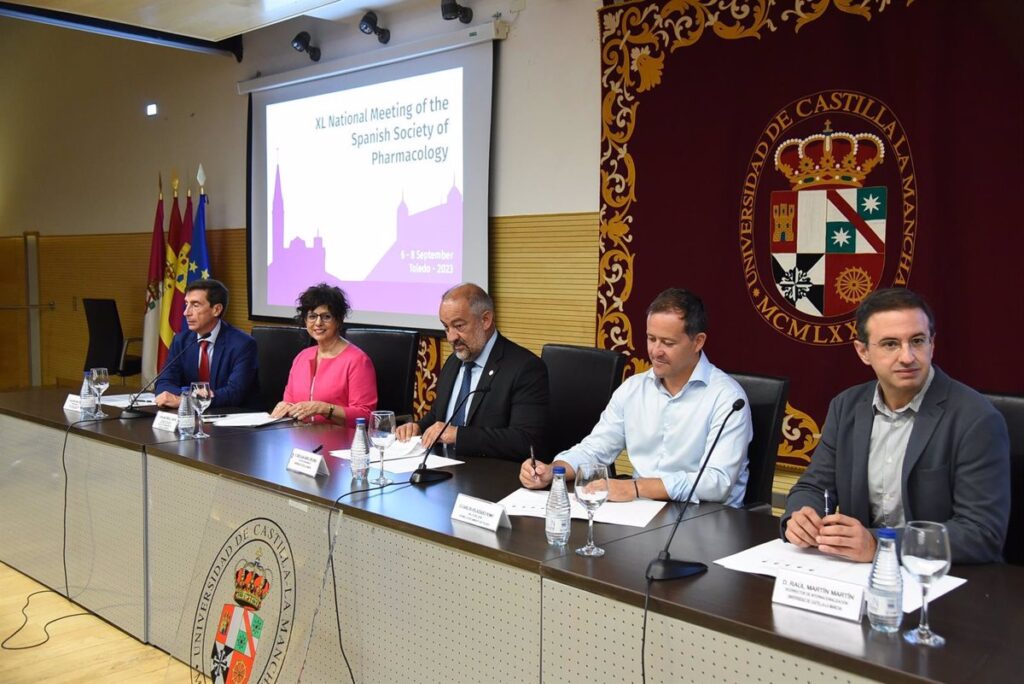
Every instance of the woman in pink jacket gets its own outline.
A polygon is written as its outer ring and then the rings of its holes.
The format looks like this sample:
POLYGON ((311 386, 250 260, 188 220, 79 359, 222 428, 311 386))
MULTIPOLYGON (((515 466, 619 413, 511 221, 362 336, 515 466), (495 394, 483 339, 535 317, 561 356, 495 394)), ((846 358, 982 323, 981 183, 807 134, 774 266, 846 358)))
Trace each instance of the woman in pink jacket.
POLYGON ((377 403, 377 394, 375 372, 371 360, 364 352, 341 336, 341 326, 350 309, 344 292, 339 288, 320 283, 307 289, 298 299, 297 320, 305 324, 307 331, 317 344, 300 352, 293 361, 283 399, 274 409, 271 415, 277 417, 289 416, 309 422, 330 422, 351 427, 355 425, 356 418, 362 417, 368 420, 377 403))

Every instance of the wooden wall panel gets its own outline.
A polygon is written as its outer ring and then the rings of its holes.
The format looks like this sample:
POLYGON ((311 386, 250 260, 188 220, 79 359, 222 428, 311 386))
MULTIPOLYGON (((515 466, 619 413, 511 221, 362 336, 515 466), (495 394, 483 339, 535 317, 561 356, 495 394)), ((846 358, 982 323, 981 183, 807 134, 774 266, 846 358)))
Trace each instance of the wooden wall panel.
MULTIPOLYGON (((0 337, 0 390, 22 388, 30 385, 30 374, 27 349, 28 341, 28 314, 26 309, 0 309, 0 329, 3 333, 0 337)), ((26 302, 26 282, 24 237, 0 237, 0 307, 24 306, 26 302)))
POLYGON ((599 222, 596 212, 579 214, 539 215, 493 218, 491 226, 491 292, 496 304, 498 325, 503 334, 539 354, 543 345, 552 342, 590 346, 596 341, 596 303, 599 222))
MULTIPOLYGON (((88 332, 81 298, 115 298, 125 337, 141 337, 144 312, 144 293, 147 275, 151 233, 133 233, 79 236, 45 236, 40 238, 40 280, 41 302, 55 301, 55 310, 42 309, 42 378, 44 384, 75 384, 79 384, 88 344, 88 332)), ((247 312, 245 229, 207 231, 207 241, 213 276, 222 280, 230 291, 229 309, 225 320, 248 331, 251 327, 247 312)))

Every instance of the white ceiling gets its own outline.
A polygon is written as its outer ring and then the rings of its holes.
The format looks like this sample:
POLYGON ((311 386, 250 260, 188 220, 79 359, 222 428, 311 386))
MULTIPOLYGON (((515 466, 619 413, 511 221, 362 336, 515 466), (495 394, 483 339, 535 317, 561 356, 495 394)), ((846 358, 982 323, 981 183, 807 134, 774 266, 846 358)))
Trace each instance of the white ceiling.
POLYGON ((371 8, 376 10, 403 3, 409 0, 33 0, 26 2, 12 2, 8 4, 27 6, 120 23, 216 42, 299 16, 306 15, 327 20, 342 20, 358 15, 371 8))

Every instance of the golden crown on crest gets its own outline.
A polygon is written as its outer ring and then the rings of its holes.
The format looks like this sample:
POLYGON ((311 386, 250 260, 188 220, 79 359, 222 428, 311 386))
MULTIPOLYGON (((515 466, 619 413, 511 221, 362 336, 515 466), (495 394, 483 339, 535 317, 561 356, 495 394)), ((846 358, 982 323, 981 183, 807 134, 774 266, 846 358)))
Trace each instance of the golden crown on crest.
POLYGON ((774 158, 776 168, 786 176, 794 191, 815 187, 862 187, 863 181, 876 165, 884 161, 884 144, 880 137, 869 133, 850 133, 831 130, 831 122, 826 119, 824 132, 803 138, 792 138, 782 142, 776 150, 774 158))
POLYGON ((250 562, 243 559, 235 570, 235 586, 234 599, 239 605, 248 606, 257 611, 260 609, 263 600, 269 592, 271 587, 270 572, 259 562, 259 553, 256 560, 250 562))

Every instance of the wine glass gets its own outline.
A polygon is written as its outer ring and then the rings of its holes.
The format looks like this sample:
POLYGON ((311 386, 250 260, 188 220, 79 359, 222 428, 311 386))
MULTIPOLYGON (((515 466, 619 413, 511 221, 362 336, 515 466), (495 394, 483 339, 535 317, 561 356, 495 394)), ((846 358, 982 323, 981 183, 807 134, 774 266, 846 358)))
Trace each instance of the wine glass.
POLYGON ((90 371, 90 384, 93 388, 97 396, 96 403, 96 411, 94 415, 95 418, 102 418, 109 416, 102 411, 101 405, 102 395, 109 387, 110 382, 107 368, 92 368, 90 371))
POLYGON ((373 445, 378 448, 380 455, 380 473, 378 478, 371 482, 382 487, 392 483, 392 480, 385 476, 384 465, 384 452, 395 440, 396 421, 394 411, 374 411, 371 415, 370 439, 373 445))
POLYGON ((191 396, 193 400, 198 408, 198 417, 196 431, 193 438, 202 439, 210 436, 203 430, 203 414, 210 404, 214 396, 214 392, 208 382, 197 381, 191 383, 191 396))
POLYGON ((944 646, 945 639, 931 631, 928 622, 928 589, 931 584, 945 576, 950 566, 951 556, 947 528, 941 523, 923 521, 910 521, 905 527, 902 540, 902 566, 921 584, 922 602, 919 627, 904 633, 904 639, 909 643, 934 647, 944 646))
POLYGON ((593 537, 593 520, 595 512, 607 499, 609 495, 608 473, 606 465, 594 463, 585 463, 576 468, 575 477, 574 493, 580 504, 587 510, 588 518, 588 534, 586 546, 576 549, 577 554, 590 557, 599 557, 604 555, 605 551, 595 545, 593 537))

